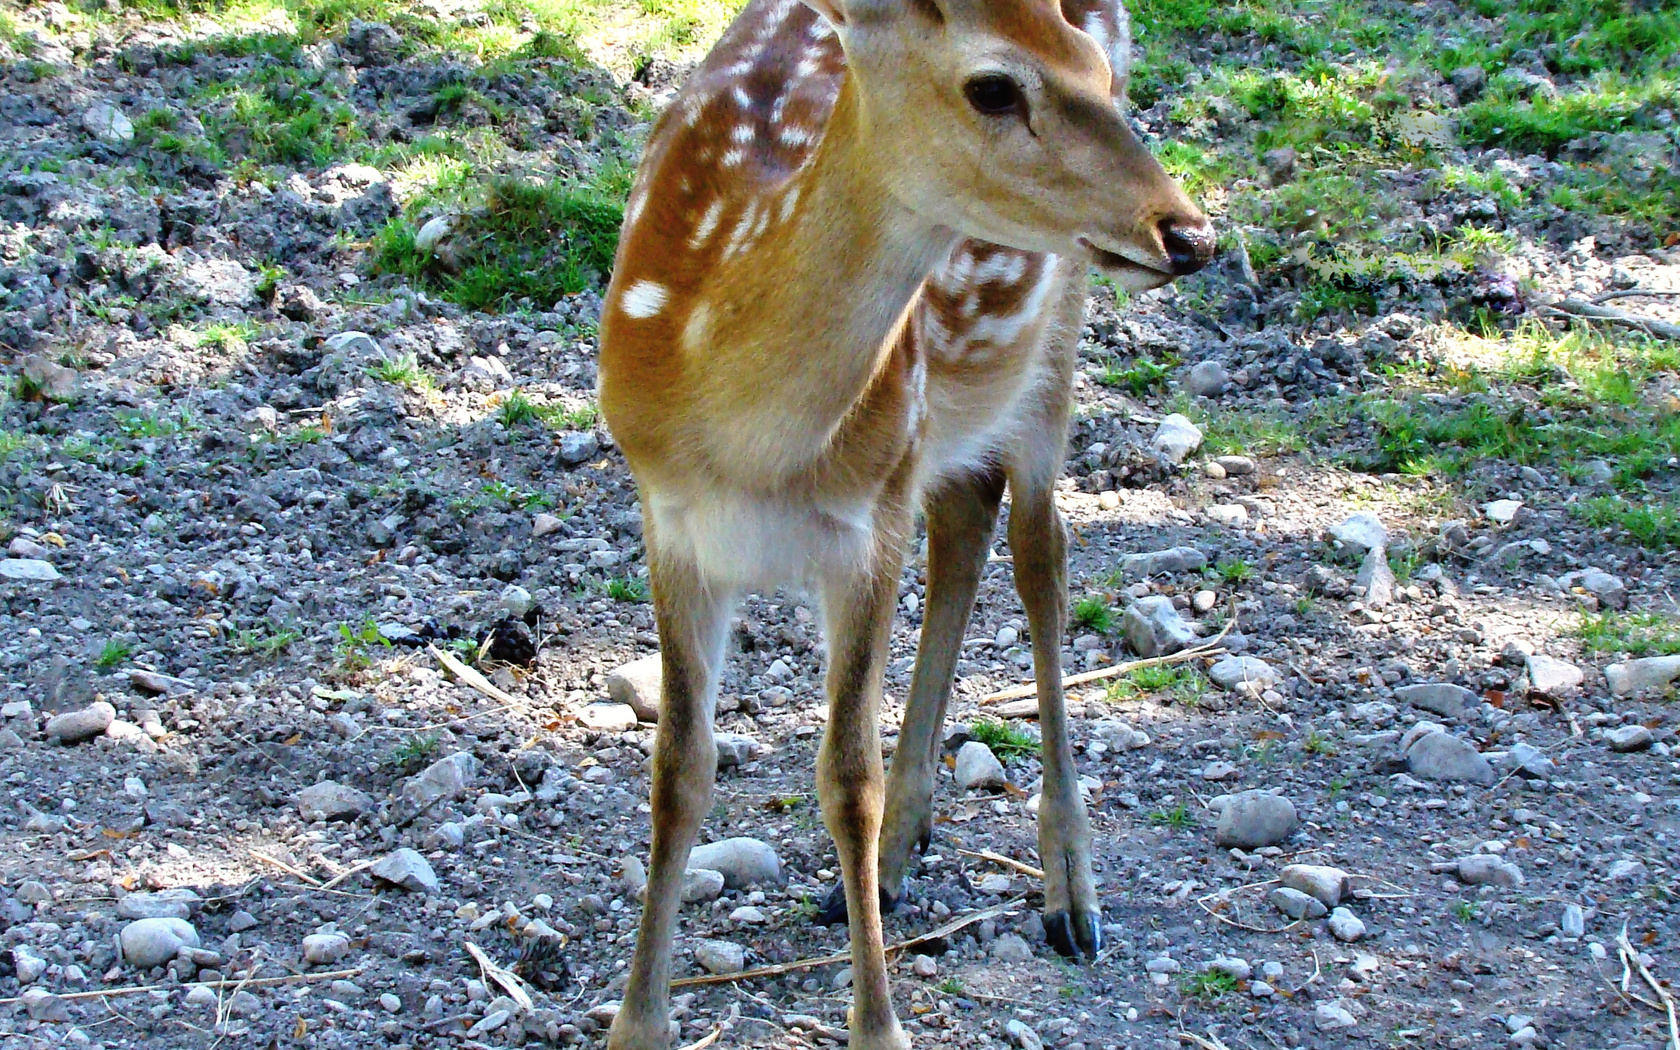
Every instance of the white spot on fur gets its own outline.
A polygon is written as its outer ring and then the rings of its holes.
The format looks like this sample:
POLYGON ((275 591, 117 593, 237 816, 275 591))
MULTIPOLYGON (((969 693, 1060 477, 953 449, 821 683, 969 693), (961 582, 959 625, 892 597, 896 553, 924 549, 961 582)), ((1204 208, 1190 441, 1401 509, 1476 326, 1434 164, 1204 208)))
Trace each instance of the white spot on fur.
POLYGON ((745 109, 750 109, 753 104, 752 96, 743 86, 736 86, 733 90, 733 96, 738 105, 745 109))
POLYGON ((690 248, 699 249, 709 240, 716 229, 721 218, 724 203, 720 200, 714 200, 702 216, 689 240, 690 248))
POLYGON ((745 152, 737 148, 727 151, 720 160, 721 165, 726 168, 730 168, 737 167, 742 164, 745 158, 745 152))
POLYGON ((619 304, 621 311, 627 316, 637 319, 651 318, 661 312, 668 298, 668 288, 658 283, 645 280, 634 282, 622 295, 619 304))
POLYGON ((778 137, 783 144, 789 147, 798 148, 809 144, 813 141, 815 136, 810 129, 800 125, 787 125, 781 129, 778 137))
POLYGON ((799 200, 801 189, 798 184, 794 184, 781 200, 778 218, 779 222, 786 223, 792 216, 799 200))
POLYGON ((744 145, 752 142, 756 136, 756 130, 751 124, 741 123, 731 130, 731 138, 734 142, 744 145))

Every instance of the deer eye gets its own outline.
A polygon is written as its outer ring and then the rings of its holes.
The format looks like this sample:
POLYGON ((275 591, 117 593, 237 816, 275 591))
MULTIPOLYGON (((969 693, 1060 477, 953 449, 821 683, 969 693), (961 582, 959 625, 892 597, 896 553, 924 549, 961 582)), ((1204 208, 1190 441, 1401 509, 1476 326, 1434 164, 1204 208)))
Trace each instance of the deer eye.
POLYGON ((984 74, 969 80, 964 87, 965 97, 976 110, 983 114, 994 116, 1018 113, 1025 117, 1026 103, 1019 85, 1009 77, 1001 74, 984 74))

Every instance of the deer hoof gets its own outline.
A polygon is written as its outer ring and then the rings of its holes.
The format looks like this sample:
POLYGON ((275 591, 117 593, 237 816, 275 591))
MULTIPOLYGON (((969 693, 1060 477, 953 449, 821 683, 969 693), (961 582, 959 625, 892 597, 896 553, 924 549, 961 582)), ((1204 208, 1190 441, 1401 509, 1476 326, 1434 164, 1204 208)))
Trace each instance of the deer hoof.
POLYGON ((1093 960, 1103 945, 1098 914, 1082 912, 1055 911, 1043 914, 1043 922, 1048 942, 1061 956, 1076 959, 1093 960))
MULTIPOLYGON (((837 881, 825 898, 812 920, 814 924, 828 926, 847 923, 848 919, 848 910, 843 881, 837 881)), ((901 895, 888 892, 883 886, 880 892, 880 905, 883 916, 889 913, 897 906, 901 895)))

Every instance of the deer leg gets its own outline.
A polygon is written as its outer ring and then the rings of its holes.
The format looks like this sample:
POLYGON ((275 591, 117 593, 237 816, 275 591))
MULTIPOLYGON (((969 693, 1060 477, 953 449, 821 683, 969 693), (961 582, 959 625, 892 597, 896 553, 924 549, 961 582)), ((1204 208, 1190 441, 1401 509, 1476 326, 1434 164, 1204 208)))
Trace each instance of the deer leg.
POLYGON ((829 642, 829 721, 817 762, 817 786, 825 824, 836 846, 847 905, 854 993, 849 1044, 854 1050, 908 1050, 909 1043, 894 1014, 889 991, 882 932, 878 858, 884 792, 878 716, 884 671, 909 512, 884 504, 876 509, 875 543, 867 564, 854 571, 835 573, 823 582, 823 602, 829 642))
POLYGON ((654 533, 650 530, 649 543, 652 595, 661 647, 663 677, 660 714, 651 781, 652 843, 645 902, 627 986, 608 1041, 609 1050, 662 1050, 670 1043, 669 990, 673 931, 681 901, 681 887, 689 853, 709 808, 716 769, 716 751, 712 726, 717 678, 733 595, 713 593, 687 556, 657 556, 654 533))
POLYGON ((1068 731, 1060 652, 1066 628, 1068 604, 1065 528, 1053 500, 1053 477, 1013 476, 1009 536, 1014 562, 1016 586, 1030 625, 1042 740, 1043 785, 1039 813, 1039 853, 1045 872, 1044 924, 1049 942, 1062 955, 1094 957, 1101 945, 1100 913, 1091 866, 1091 833, 1087 811, 1079 790, 1068 731))

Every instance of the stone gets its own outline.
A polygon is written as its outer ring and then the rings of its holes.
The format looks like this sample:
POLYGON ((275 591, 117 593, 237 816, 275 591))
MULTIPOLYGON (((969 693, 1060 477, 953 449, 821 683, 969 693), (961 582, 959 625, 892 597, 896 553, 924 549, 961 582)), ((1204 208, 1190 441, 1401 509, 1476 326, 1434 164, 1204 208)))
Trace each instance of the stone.
POLYGON ((1487 73, 1481 65, 1467 65, 1453 70, 1449 77, 1450 82, 1458 92, 1461 103, 1471 101, 1482 93, 1487 84, 1487 73))
POLYGON ((1230 385, 1229 375, 1223 364, 1216 360, 1200 361, 1190 369, 1185 381, 1185 387, 1192 396, 1216 397, 1226 392, 1230 385))
POLYGON ((46 735, 62 744, 73 744, 94 738, 104 733, 114 723, 116 712, 114 706, 104 701, 97 701, 84 708, 54 716, 46 724, 46 735))
POLYGON ((1207 565, 1207 557, 1195 547, 1181 546, 1158 551, 1132 554, 1122 559, 1121 570, 1125 576, 1135 578, 1177 574, 1202 571, 1207 565))
POLYGON ((1647 866, 1641 861, 1626 858, 1613 861, 1605 871, 1605 880, 1612 882, 1645 882, 1649 876, 1647 866))
POLYGON ((1560 920, 1559 929, 1561 934, 1567 938, 1578 939, 1584 936, 1585 930, 1585 919, 1584 912, 1580 905, 1571 903, 1566 905, 1560 920))
POLYGON ((609 695, 614 702, 630 706, 638 720, 644 722, 657 722, 662 683, 662 659, 658 652, 639 658, 621 666, 608 674, 606 684, 609 695))
POLYGON ((1491 785, 1496 778, 1492 765, 1468 741, 1444 732, 1427 732, 1403 748, 1409 769, 1413 774, 1426 779, 1491 785))
POLYGON ((745 967, 745 950, 741 945, 728 941, 709 939, 702 939, 697 945, 694 951, 695 961, 709 973, 716 975, 740 973, 745 967))
POLYGON ((118 107, 109 102, 100 101, 89 107, 82 115, 82 127, 91 135, 108 145, 121 146, 131 143, 136 133, 132 122, 118 107))
POLYGON ((1205 508, 1205 514, 1210 522, 1232 528, 1238 528, 1246 526, 1249 520, 1249 512, 1245 507, 1239 504, 1214 504, 1205 508))
POLYGON ((26 1012, 32 1020, 44 1022, 64 1022, 70 1019, 68 1005, 65 1000, 40 988, 30 988, 20 997, 26 1012))
POLYGON ((1357 942, 1365 936, 1366 930, 1364 923, 1346 908, 1338 907, 1331 912, 1328 927, 1333 937, 1345 943, 1357 942))
POLYGON ((132 920, 159 918, 189 919, 202 903, 200 897, 190 889, 175 888, 156 892, 137 892, 128 894, 119 901, 116 908, 117 915, 122 918, 132 920))
POLYGON ((352 820, 372 809, 375 803, 371 796, 355 788, 328 780, 319 782, 300 791, 296 798, 296 804, 301 817, 306 821, 352 820))
POLYGON ((1250 979, 1252 975, 1252 968, 1248 962, 1240 958, 1222 956, 1216 958, 1209 964, 1208 969, 1215 972, 1225 974, 1238 981, 1245 981, 1250 979))
POLYGON ((383 360, 384 355, 377 341, 366 333, 358 331, 347 331, 332 335, 323 341, 323 347, 326 352, 341 354, 347 356, 367 356, 383 360))
POLYGON ((1155 434, 1150 440, 1150 447, 1175 466, 1182 463, 1202 444, 1203 434, 1188 417, 1175 412, 1162 419, 1155 434))
MULTIPOLYGON (((65 366, 44 355, 31 353, 19 361, 19 373, 33 384, 49 399, 61 401, 74 399, 78 373, 73 369, 65 366)), ((52 552, 45 547, 21 536, 13 539, 8 549, 15 557, 47 560, 52 552)))
POLYGON ((382 1009, 388 1013, 395 1014, 401 1012, 403 1005, 401 998, 395 994, 387 992, 380 995, 377 1000, 382 1009))
POLYGON ((1225 455, 1214 458, 1213 462, 1217 464, 1231 477, 1240 477, 1255 474, 1258 469, 1257 463, 1250 457, 1238 455, 1225 455))
POLYGON ((726 882, 725 877, 721 872, 704 868, 689 868, 685 870, 681 891, 681 898, 684 903, 705 903, 716 899, 722 894, 726 882))
POLYGON ((1011 1044, 1021 1050, 1044 1050, 1044 1045, 1042 1039, 1036 1031, 1025 1022, 1017 1018, 1011 1018, 1006 1025, 1006 1032, 1011 1044))
POLYGON ((1279 887, 1271 891, 1268 897, 1271 904, 1284 914, 1295 920, 1315 920, 1326 915, 1328 910, 1322 902, 1304 892, 1286 887, 1279 887))
POLYGON ((162 696, 193 692, 194 688, 190 681, 142 668, 133 668, 128 671, 129 683, 136 691, 149 696, 162 696))
POLYGON ((1298 158, 1298 152, 1291 146, 1283 146, 1263 152, 1261 159, 1261 163, 1273 185, 1280 185, 1293 179, 1298 158))
POLYGON ((1476 694, 1464 687, 1451 683, 1421 683, 1397 687, 1394 691, 1396 698, 1415 707, 1449 718, 1462 718, 1477 702, 1476 694))
POLYGON ((955 778, 959 787, 964 790, 999 790, 1008 782, 1004 768, 989 746, 981 742, 972 740, 963 744, 956 757, 955 778))
POLYGON ((36 954, 32 948, 26 945, 18 945, 11 949, 14 971, 20 985, 28 985, 39 979, 48 967, 47 961, 36 954))
POLYGON ((1335 907, 1346 897, 1350 889, 1350 876, 1345 872, 1332 866, 1305 864, 1290 864, 1280 870, 1278 878, 1281 886, 1308 894, 1328 907, 1335 907))
POLYGON ((1388 538, 1387 530, 1376 516, 1368 512, 1357 512, 1329 531, 1329 538, 1338 545, 1362 556, 1374 549, 1386 549, 1388 538))
POLYGON ((1331 1031, 1355 1027, 1357 1023, 1352 1013, 1338 1002, 1317 1004, 1314 1015, 1316 1028, 1321 1031, 1331 1031))
POLYGON ((745 925, 759 925, 768 921, 764 912, 755 906, 745 905, 734 909, 729 916, 729 921, 736 924, 745 925))
POLYGON ((601 702, 586 704, 578 715, 578 722, 588 728, 604 732, 624 732, 634 729, 638 723, 637 713, 627 704, 601 702))
POLYGON ((1175 652, 1192 644, 1196 638, 1195 632, 1181 617, 1169 596, 1153 595, 1139 599, 1128 607, 1122 619, 1122 633, 1134 652, 1143 657, 1155 657, 1175 652))
POLYGON ((510 584, 504 588, 499 597, 497 610, 500 615, 522 621, 534 605, 534 598, 528 590, 516 584, 510 584))
POLYGON ((50 888, 42 882, 35 880, 28 880, 19 885, 15 895, 16 899, 22 903, 29 905, 36 905, 50 903, 53 899, 53 894, 50 888))
POLYGON ((930 956, 922 954, 916 954, 911 961, 911 971, 913 975, 922 978, 931 978, 938 975, 938 962, 930 956))
POLYGON ((376 878, 411 892, 437 893, 440 887, 439 880, 426 858, 414 849, 405 847, 395 851, 380 860, 368 870, 376 878))
POLYGON ((129 965, 141 970, 147 970, 164 964, 175 957, 183 947, 198 948, 202 944, 195 928, 184 919, 163 917, 138 919, 125 925, 119 934, 122 956, 129 965))
POLYGON ((1488 520, 1498 525, 1509 525, 1513 523, 1524 506, 1523 501, 1511 499, 1501 499, 1491 501, 1483 505, 1481 509, 1488 520))
POLYGON ((1369 550, 1364 556, 1355 581, 1356 585, 1365 589, 1363 604, 1370 609, 1383 609, 1394 601, 1397 580, 1388 562, 1385 548, 1377 547, 1369 550))
POLYGON ((42 559, 28 558, 8 558, 0 560, 0 578, 31 582, 52 582, 61 579, 61 575, 51 563, 42 559))
POLYGON ((1232 795, 1220 813, 1215 834, 1216 844, 1222 847, 1235 847, 1247 850, 1282 843, 1295 831, 1298 821, 1295 806, 1287 798, 1261 790, 1249 790, 1232 795))
POLYGON ((1584 682, 1584 672, 1573 664, 1537 653, 1526 656, 1526 664, 1531 690, 1542 695, 1555 696, 1573 691, 1584 682))
POLYGON ((561 530, 565 520, 556 515, 545 512, 541 512, 534 515, 532 519, 532 538, 542 538, 561 530))
POLYGON ((1680 655, 1672 655, 1634 659, 1605 666, 1604 673, 1611 693, 1618 696, 1626 696, 1650 690, 1666 689, 1680 674, 1680 655))
POLYGON ((1531 745, 1524 742, 1518 742, 1511 745, 1502 758, 1500 764, 1503 769, 1515 772, 1529 779, 1548 780, 1556 771, 1555 765, 1543 752, 1531 745))
POLYGON ((1579 575, 1579 586, 1598 599, 1603 606, 1618 610, 1625 610, 1628 605, 1628 593, 1625 583, 1620 578, 1596 568, 1588 568, 1579 575))
POLYGON ((748 837, 735 837, 696 847, 691 851, 688 867, 711 870, 722 874, 728 887, 734 889, 746 888, 755 884, 774 884, 781 880, 780 861, 774 849, 763 841, 748 837))
POLYGON ((414 246, 417 251, 430 254, 436 251, 440 243, 452 232, 455 217, 447 214, 433 217, 423 224, 415 235, 414 246))
POLYGON ((1277 671, 1264 661, 1255 657, 1231 654, 1222 657, 1208 669, 1208 678, 1223 689, 1248 692, 1256 695, 1278 685, 1281 679, 1277 671))
POLYGON ((1016 933, 1005 933, 998 936, 993 942, 990 949, 992 956, 1000 963, 1014 965, 1027 963, 1033 958, 1033 952, 1026 940, 1016 933))
POLYGON ((307 965, 328 966, 335 964, 348 953, 350 946, 349 937, 336 931, 307 935, 302 942, 302 952, 303 960, 307 965))
POLYGON ((258 926, 260 921, 248 911, 241 909, 233 913, 229 918, 227 925, 228 930, 233 933, 240 933, 258 926))
POLYGON ((421 810, 438 802, 458 798, 473 781, 479 769, 479 762, 472 754, 462 751, 442 758, 406 781, 402 791, 404 799, 421 810))
POLYGON ((1458 859, 1455 865, 1455 874, 1460 881, 1468 885, 1490 885, 1508 888, 1522 887, 1525 880, 1519 867, 1494 854, 1478 854, 1458 859))
POLYGON ((751 761, 759 749, 759 744, 753 737, 742 734, 725 732, 715 734, 714 738, 717 751, 717 766, 720 771, 726 769, 744 765, 751 761))
POLYGON ((1649 749, 1654 744, 1654 735, 1649 728, 1638 724, 1631 724, 1607 730, 1604 735, 1604 739, 1612 751, 1622 753, 1633 753, 1649 749))
POLYGON ((587 462, 599 452, 599 440, 592 431, 569 431, 562 434, 559 439, 557 454, 561 462, 568 466, 577 466, 587 462))

